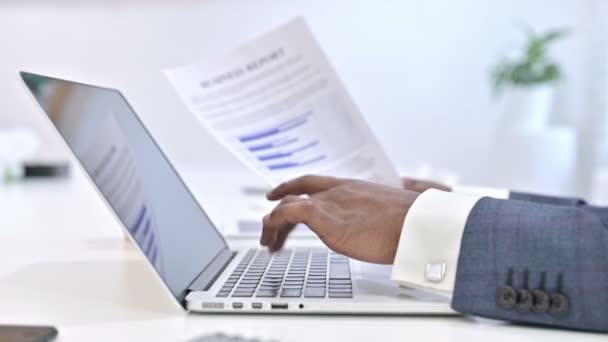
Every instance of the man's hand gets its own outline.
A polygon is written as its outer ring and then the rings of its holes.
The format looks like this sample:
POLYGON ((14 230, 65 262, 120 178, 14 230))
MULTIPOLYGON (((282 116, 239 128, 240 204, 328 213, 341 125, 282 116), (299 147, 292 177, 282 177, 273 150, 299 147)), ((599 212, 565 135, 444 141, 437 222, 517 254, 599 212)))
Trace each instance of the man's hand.
POLYGON ((402 178, 402 184, 404 189, 407 190, 422 193, 430 189, 435 189, 448 192, 451 192, 451 188, 444 184, 438 182, 421 180, 417 179, 409 178, 402 178))
POLYGON ((405 216, 419 194, 415 192, 406 191, 368 182, 319 176, 305 176, 282 184, 267 194, 269 200, 282 200, 263 220, 263 230, 260 243, 273 251, 281 249, 288 235, 299 222, 305 224, 318 235, 329 248, 341 254, 363 261, 384 264, 393 264, 405 216))

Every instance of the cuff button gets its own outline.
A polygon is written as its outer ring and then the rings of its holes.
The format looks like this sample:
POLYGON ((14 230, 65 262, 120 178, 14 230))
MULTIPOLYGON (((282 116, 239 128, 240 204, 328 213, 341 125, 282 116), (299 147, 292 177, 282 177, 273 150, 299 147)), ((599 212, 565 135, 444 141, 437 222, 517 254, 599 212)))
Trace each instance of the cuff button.
POLYGON ((553 315, 558 316, 564 313, 568 310, 569 305, 569 301, 567 297, 564 295, 560 293, 555 293, 550 295, 550 304, 549 313, 553 315))
POLYGON ((536 313, 546 313, 548 310, 550 306, 550 300, 549 296, 545 291, 539 290, 534 290, 532 291, 533 301, 534 303, 532 307, 532 311, 536 313))
POLYGON ((533 297, 531 293, 527 290, 523 289, 516 290, 517 294, 517 301, 515 305, 515 309, 520 312, 522 313, 529 312, 531 309, 533 305, 533 297))
POLYGON ((503 286, 499 288, 498 287, 496 296, 497 298, 497 304, 501 307, 505 309, 509 309, 513 308, 516 303, 517 299, 517 295, 516 290, 509 286, 503 286))

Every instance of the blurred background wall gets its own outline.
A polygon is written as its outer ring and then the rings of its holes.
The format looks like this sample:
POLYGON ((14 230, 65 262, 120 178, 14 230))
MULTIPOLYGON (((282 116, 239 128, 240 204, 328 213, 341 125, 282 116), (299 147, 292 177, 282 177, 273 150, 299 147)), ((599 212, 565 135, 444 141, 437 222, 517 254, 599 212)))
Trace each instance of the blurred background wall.
POLYGON ((565 78, 558 90, 556 122, 579 128, 578 183, 567 192, 583 195, 590 194, 593 170, 604 151, 598 142, 608 130, 606 116, 606 69, 608 62, 606 47, 608 6, 604 0, 519 0, 505 1, 463 0, 447 1, 381 0, 353 1, 294 0, 120 1, 0 1, 0 128, 31 125, 41 135, 44 144, 39 157, 46 159, 62 158, 67 155, 20 82, 17 71, 22 69, 120 88, 173 160, 182 165, 234 170, 242 167, 201 128, 180 101, 161 72, 163 68, 196 61, 216 55, 296 16, 305 18, 391 158, 400 170, 410 170, 422 162, 456 173, 464 183, 495 186, 505 186, 496 182, 493 143, 500 107, 492 95, 488 72, 500 56, 523 42, 518 23, 526 23, 537 29, 569 27, 572 36, 555 46, 553 52, 564 68, 565 78))

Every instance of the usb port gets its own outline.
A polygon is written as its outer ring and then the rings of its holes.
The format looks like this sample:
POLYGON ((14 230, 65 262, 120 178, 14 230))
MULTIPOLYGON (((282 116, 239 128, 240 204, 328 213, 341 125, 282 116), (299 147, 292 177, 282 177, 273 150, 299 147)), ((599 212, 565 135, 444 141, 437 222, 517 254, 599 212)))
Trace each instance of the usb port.
POLYGON ((202 308, 205 309, 223 309, 224 307, 224 303, 218 302, 206 302, 202 303, 202 308))
POLYGON ((235 302, 231 304, 234 309, 242 309, 243 307, 243 303, 241 302, 235 302))
POLYGON ((288 309, 288 303, 272 303, 271 305, 271 309, 288 309))
POLYGON ((252 303, 252 308, 255 309, 262 309, 263 305, 262 303, 256 302, 254 303, 252 303))

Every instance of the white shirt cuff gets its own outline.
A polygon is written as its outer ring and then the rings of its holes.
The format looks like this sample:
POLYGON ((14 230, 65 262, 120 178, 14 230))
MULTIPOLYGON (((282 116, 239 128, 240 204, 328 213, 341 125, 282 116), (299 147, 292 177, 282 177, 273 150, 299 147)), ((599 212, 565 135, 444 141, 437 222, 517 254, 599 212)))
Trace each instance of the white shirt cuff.
POLYGON ((453 293, 462 236, 469 214, 480 197, 431 189, 421 194, 411 207, 405 219, 392 271, 392 280, 410 288, 438 291, 444 293, 453 293))
POLYGON ((487 187, 463 186, 452 186, 452 192, 456 193, 465 194, 481 197, 489 197, 499 199, 508 199, 510 195, 510 190, 506 189, 491 188, 487 187))

